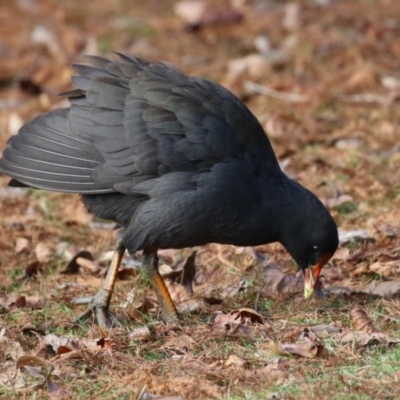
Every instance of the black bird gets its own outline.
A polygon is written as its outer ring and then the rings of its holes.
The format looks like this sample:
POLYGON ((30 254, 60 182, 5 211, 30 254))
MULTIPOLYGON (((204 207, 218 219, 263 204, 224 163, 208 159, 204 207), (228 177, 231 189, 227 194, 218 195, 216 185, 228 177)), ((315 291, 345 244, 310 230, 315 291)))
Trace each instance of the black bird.
POLYGON ((111 220, 121 227, 118 243, 106 279, 81 318, 85 321, 93 312, 102 327, 116 322, 109 310, 110 300, 121 259, 126 248, 131 255, 143 249, 143 268, 156 293, 165 321, 178 319, 177 310, 158 271, 157 249, 199 246, 212 242, 242 246, 254 246, 278 241, 284 246, 305 274, 305 297, 311 296, 323 266, 338 248, 338 234, 336 224, 326 209, 314 194, 286 176, 281 170, 269 141, 261 125, 245 105, 229 91, 217 84, 201 78, 185 76, 178 68, 168 63, 155 63, 120 53, 118 61, 92 56, 88 58, 90 65, 74 64, 77 74, 71 78, 76 89, 66 93, 71 104, 69 108, 58 109, 37 117, 22 127, 17 135, 10 139, 0 161, 0 172, 13 178, 10 184, 48 190, 81 194, 87 210, 100 218, 111 220))

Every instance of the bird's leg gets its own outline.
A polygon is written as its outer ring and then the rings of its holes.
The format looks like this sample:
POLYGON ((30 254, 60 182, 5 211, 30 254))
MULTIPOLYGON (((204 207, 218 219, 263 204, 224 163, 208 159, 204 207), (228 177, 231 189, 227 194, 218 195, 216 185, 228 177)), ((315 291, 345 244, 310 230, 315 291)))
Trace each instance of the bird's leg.
POLYGON ((142 267, 151 285, 157 296, 159 304, 163 317, 166 322, 170 322, 179 320, 180 318, 174 303, 163 280, 158 270, 158 258, 156 250, 144 250, 143 252, 142 267))
POLYGON ((126 248, 123 242, 122 233, 121 231, 118 236, 116 248, 105 278, 100 288, 96 294, 87 301, 87 299, 75 299, 72 301, 76 304, 80 304, 89 302, 89 307, 75 320, 78 322, 87 321, 93 314, 96 322, 101 328, 105 329, 116 325, 121 327, 121 323, 118 320, 109 310, 112 295, 119 267, 126 248))

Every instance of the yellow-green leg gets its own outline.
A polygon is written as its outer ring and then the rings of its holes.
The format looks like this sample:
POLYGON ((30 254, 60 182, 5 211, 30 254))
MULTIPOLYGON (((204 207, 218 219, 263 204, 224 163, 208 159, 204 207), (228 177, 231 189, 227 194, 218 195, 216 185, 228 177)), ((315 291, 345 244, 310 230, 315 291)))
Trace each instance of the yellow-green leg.
POLYGON ((163 279, 159 273, 158 268, 158 258, 156 250, 143 250, 143 256, 142 267, 150 283, 158 298, 159 306, 161 310, 163 318, 166 322, 178 321, 180 318, 174 303, 171 297, 165 284, 163 279))
POLYGON ((117 318, 109 311, 112 295, 114 288, 119 267, 126 248, 123 242, 121 235, 118 236, 117 246, 115 251, 105 279, 104 280, 102 285, 98 291, 93 297, 78 299, 74 299, 72 303, 79 304, 89 303, 89 307, 76 319, 76 322, 84 322, 93 316, 95 321, 101 328, 105 329, 114 326, 121 326, 121 324, 117 318))

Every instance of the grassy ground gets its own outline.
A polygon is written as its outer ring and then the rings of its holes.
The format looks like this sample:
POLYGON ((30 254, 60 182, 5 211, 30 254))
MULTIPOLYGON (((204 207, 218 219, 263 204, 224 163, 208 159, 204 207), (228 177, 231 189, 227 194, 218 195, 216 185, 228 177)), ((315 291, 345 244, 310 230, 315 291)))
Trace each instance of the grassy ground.
MULTIPOLYGON (((71 321, 83 308, 70 303, 74 297, 93 294, 100 283, 116 238, 111 225, 88 216, 76 196, 7 188, 8 178, 0 176, 0 398, 215 399, 393 399, 400 398, 399 296, 384 290, 374 295, 362 292, 372 282, 391 282, 393 289, 400 279, 400 150, 399 146, 400 46, 400 4, 397 0, 317 1, 232 1, 242 19, 230 24, 208 24, 212 18, 202 18, 203 26, 190 26, 174 12, 175 1, 143 2, 99 0, 95 2, 39 0, 0 3, 0 149, 23 122, 63 101, 56 94, 69 88, 70 63, 79 60, 81 54, 119 50, 154 60, 167 60, 180 66, 189 75, 199 75, 223 83, 241 97, 261 121, 286 172, 314 192, 325 202, 343 232, 363 231, 366 236, 342 244, 323 275, 324 296, 304 301, 294 265, 280 245, 274 244, 251 250, 211 244, 197 250, 193 297, 188 296, 180 283, 167 283, 185 319, 180 326, 166 326, 159 321, 155 297, 134 262, 125 259, 111 307, 124 322, 124 328, 102 332, 92 324, 75 325, 71 321), (83 249, 93 254, 94 262, 74 273, 64 274, 72 257, 83 249), (270 276, 272 266, 277 266, 283 274, 270 276), (366 312, 355 311, 354 303, 366 312)), ((181 269, 192 249, 165 252, 161 254, 164 274, 181 269)), ((221 6, 208 12, 215 19, 229 19, 228 3, 210 2, 221 6)))

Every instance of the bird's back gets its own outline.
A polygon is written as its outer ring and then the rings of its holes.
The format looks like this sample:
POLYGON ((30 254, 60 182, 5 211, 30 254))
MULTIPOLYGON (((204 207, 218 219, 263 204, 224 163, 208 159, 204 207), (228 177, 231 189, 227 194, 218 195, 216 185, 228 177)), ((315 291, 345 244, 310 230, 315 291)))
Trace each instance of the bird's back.
POLYGON ((148 62, 138 58, 120 55, 121 60, 117 62, 98 57, 89 57, 90 65, 75 65, 78 74, 72 77, 72 83, 78 88, 67 93, 71 104, 70 108, 56 110, 38 117, 22 127, 18 134, 11 138, 0 162, 0 170, 5 174, 24 184, 35 188, 84 194, 96 194, 118 192, 130 195, 135 193, 135 186, 146 180, 162 176, 171 172, 187 171, 196 172, 208 169, 230 157, 244 158, 249 154, 250 162, 257 163, 252 150, 270 160, 272 168, 277 165, 272 149, 260 125, 244 104, 228 91, 216 84, 202 79, 187 77, 177 68, 168 64, 148 62))

